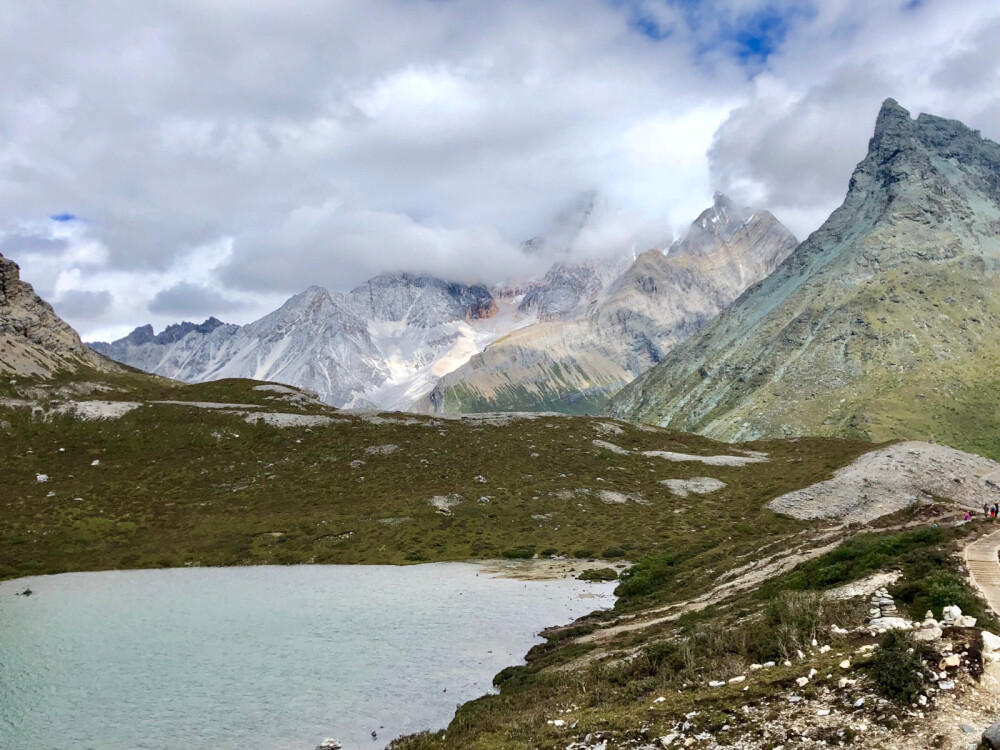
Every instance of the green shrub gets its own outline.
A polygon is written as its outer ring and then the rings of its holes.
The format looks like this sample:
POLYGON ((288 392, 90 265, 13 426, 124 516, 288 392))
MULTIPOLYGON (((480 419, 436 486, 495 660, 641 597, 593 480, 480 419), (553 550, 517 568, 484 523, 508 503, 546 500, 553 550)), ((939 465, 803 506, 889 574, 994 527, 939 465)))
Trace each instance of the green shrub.
POLYGON ((937 547, 951 540, 950 532, 940 527, 928 527, 894 534, 860 534, 846 540, 835 549, 814 559, 801 564, 786 576, 761 589, 766 592, 776 586, 798 590, 821 590, 860 579, 869 573, 883 569, 891 564, 901 564, 912 554, 937 547))
POLYGON ((579 580, 588 581, 609 581, 618 579, 618 574, 613 568, 599 568, 583 571, 578 577, 579 580))
POLYGON ((626 551, 620 546, 613 546, 607 548, 601 553, 601 557, 605 559, 614 559, 626 557, 626 551))
POLYGON ((928 669, 920 662, 934 655, 926 644, 915 642, 905 631, 891 630, 883 635, 872 659, 866 663, 865 667, 877 691, 884 697, 901 705, 907 705, 916 701, 918 696, 924 688, 929 675, 928 669))
POLYGON ((593 554, 592 550, 588 549, 578 549, 572 552, 574 558, 581 559, 592 558, 593 554))
POLYGON ((620 574, 621 582, 615 591, 615 595, 621 599, 648 596, 673 581, 676 574, 675 567, 681 560, 681 555, 674 553, 665 553, 660 555, 645 557, 634 566, 620 574))
POLYGON ((530 559, 534 557, 535 551, 534 546, 527 545, 511 548, 503 551, 502 556, 508 559, 530 559))

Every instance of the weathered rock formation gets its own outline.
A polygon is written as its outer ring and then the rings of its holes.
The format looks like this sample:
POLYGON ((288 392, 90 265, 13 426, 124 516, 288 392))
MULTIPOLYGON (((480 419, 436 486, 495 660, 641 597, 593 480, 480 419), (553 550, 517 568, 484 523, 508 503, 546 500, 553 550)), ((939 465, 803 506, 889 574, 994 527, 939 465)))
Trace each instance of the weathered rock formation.
POLYGON ((116 369, 113 363, 86 347, 72 328, 55 314, 51 306, 36 294, 30 284, 21 281, 18 265, 0 255, 0 374, 7 376, 36 377, 48 378, 58 373, 75 372, 83 368, 102 370, 116 369))

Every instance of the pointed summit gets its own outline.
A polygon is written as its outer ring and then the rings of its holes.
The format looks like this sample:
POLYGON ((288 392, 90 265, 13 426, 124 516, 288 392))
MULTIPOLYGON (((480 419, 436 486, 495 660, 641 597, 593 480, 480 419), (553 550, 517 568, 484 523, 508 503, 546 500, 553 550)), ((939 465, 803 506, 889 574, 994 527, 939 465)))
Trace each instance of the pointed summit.
POLYGON ((953 446, 975 448, 983 436, 995 434, 1000 418, 974 404, 1000 396, 995 373, 1000 367, 1000 262, 1000 147, 957 121, 922 114, 915 120, 894 100, 888 99, 879 114, 868 154, 855 170, 844 203, 761 284, 753 287, 712 323, 623 391, 612 404, 611 413, 729 440, 814 434, 860 437, 879 441, 906 437, 951 436, 953 446))

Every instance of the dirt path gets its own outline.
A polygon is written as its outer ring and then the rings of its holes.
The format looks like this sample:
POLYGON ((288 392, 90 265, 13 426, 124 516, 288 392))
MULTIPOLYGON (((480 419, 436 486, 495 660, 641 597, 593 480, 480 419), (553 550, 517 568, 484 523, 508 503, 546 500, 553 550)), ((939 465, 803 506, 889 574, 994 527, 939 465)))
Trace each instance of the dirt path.
POLYGON ((1000 552, 1000 529, 971 543, 964 549, 964 559, 969 570, 972 583, 982 594, 989 605, 996 613, 1000 614, 1000 560, 998 556, 1000 552))

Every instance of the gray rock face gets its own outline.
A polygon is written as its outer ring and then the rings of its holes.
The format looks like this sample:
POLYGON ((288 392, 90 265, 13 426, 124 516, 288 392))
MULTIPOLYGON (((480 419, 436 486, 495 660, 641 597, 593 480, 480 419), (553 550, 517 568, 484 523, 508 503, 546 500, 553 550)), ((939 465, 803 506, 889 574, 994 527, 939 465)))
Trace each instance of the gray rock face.
POLYGON ((529 411, 542 410, 590 414, 602 408, 608 398, 719 313, 750 285, 772 272, 796 245, 795 237, 768 212, 735 207, 727 197, 717 194, 715 202, 666 253, 654 249, 641 254, 622 274, 604 287, 587 269, 557 267, 546 277, 540 290, 527 294, 521 306, 539 308, 541 321, 503 337, 457 370, 443 377, 423 405, 435 412, 529 411), (585 295, 586 305, 572 306, 573 295, 585 295))
POLYGON ((1000 750, 1000 719, 984 731, 982 735, 982 741, 985 746, 991 750, 1000 750))
POLYGON ((173 325, 154 337, 151 326, 140 327, 118 342, 90 344, 93 348, 135 368, 190 382, 242 377, 281 382, 314 390, 327 402, 339 406, 380 406, 391 408, 406 407, 411 377, 431 378, 425 370, 463 341, 475 337, 474 325, 495 315, 499 307, 487 288, 480 286, 469 286, 406 274, 383 274, 344 294, 333 294, 317 285, 309 288, 266 317, 245 326, 225 324, 212 317, 203 324, 184 323, 173 325), (401 393, 379 393, 385 385, 397 385, 401 393))
POLYGON ((36 295, 31 285, 20 280, 19 266, 0 255, 0 372, 4 375, 41 377, 46 378, 61 372, 74 372, 83 367, 104 371, 117 369, 113 363, 87 348, 73 329, 56 315, 49 304, 36 295))
POLYGON ((878 440, 939 434, 964 420, 954 404, 978 389, 1000 363, 1000 347, 993 333, 1000 324, 1000 176, 1000 147, 957 122, 922 114, 915 120, 893 100, 885 101, 866 157, 855 169, 844 204, 766 280, 750 288, 733 306, 622 391, 609 408, 613 415, 728 439, 805 434, 848 435, 878 440))

